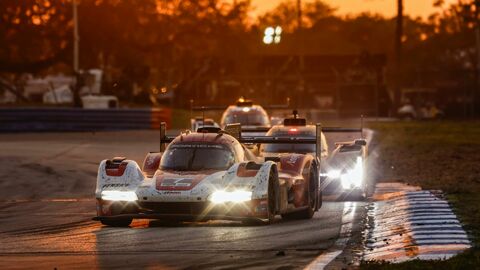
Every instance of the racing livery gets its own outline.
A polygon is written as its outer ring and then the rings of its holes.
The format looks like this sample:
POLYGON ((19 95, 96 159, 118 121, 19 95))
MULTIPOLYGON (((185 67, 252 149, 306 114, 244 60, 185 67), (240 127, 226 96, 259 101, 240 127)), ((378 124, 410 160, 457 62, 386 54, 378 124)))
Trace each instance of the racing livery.
POLYGON ((122 158, 117 158, 102 161, 99 166, 95 196, 97 201, 97 215, 94 219, 111 226, 128 226, 134 218, 189 220, 206 220, 217 219, 272 222, 277 214, 285 218, 311 218, 321 202, 321 194, 319 190, 319 175, 320 161, 319 154, 309 155, 293 153, 279 157, 262 158, 253 154, 244 144, 271 143, 284 143, 313 144, 320 150, 319 140, 321 131, 318 124, 316 136, 302 137, 274 137, 270 136, 242 137, 240 125, 230 125, 224 129, 204 129, 199 132, 185 132, 174 138, 165 136, 165 124, 161 123, 161 140, 163 146, 160 152, 147 154, 142 169, 135 161, 122 158))
MULTIPOLYGON (((343 132, 356 133, 362 133, 362 128, 323 127, 321 137, 321 157, 324 162, 322 167, 320 181, 322 189, 329 193, 333 193, 343 195, 357 195, 363 199, 366 197, 367 184, 365 177, 365 172, 367 156, 367 142, 363 139, 357 139, 353 141, 345 142, 336 142, 334 150, 329 154, 328 148, 324 132, 345 133, 343 132)), ((294 137, 311 136, 315 134, 315 125, 306 125, 306 118, 298 118, 298 112, 294 109, 293 117, 284 119, 283 125, 275 125, 267 132, 267 136, 287 136, 294 137)), ((262 144, 259 149, 260 156, 279 156, 290 153, 315 154, 315 149, 312 145, 292 144, 262 144)))

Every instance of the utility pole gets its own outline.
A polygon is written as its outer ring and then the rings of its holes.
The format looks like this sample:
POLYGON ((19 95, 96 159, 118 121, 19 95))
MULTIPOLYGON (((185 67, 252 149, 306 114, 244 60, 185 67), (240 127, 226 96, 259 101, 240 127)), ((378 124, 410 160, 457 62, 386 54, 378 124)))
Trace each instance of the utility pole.
POLYGON ((475 21, 476 27, 475 31, 476 41, 476 45, 477 61, 476 70, 477 76, 476 85, 472 92, 472 102, 471 109, 472 117, 475 117, 477 112, 476 111, 476 104, 478 96, 478 94, 480 91, 480 17, 479 19, 480 11, 480 0, 475 0, 475 21))
POLYGON ((394 99, 393 106, 394 106, 393 110, 394 114, 400 105, 401 91, 401 81, 402 73, 401 75, 402 67, 402 48, 403 26, 403 0, 397 0, 397 14, 396 23, 395 46, 395 63, 394 84, 395 82, 394 89, 394 99))
POLYGON ((73 65, 74 75, 76 79, 75 81, 75 85, 73 87, 73 95, 74 101, 73 103, 74 107, 81 107, 81 101, 79 93, 80 89, 80 85, 79 62, 79 44, 78 21, 77 5, 78 6, 77 0, 72 0, 73 16, 73 22, 74 26, 73 33, 73 65))
POLYGON ((77 0, 71 0, 74 2, 72 3, 73 9, 73 21, 74 27, 73 38, 74 42, 73 51, 73 68, 75 73, 78 73, 79 69, 79 38, 78 27, 78 23, 77 4, 78 6, 77 0))
MULTIPOLYGON (((303 76, 304 66, 303 37, 302 28, 302 4, 301 0, 297 0, 297 29, 299 41, 298 45, 299 69, 298 73, 299 77, 298 89, 300 93, 299 94, 298 96, 305 96, 303 95, 304 89, 304 80, 303 76)), ((297 99, 297 106, 304 107, 302 106, 303 104, 302 99, 297 99)))

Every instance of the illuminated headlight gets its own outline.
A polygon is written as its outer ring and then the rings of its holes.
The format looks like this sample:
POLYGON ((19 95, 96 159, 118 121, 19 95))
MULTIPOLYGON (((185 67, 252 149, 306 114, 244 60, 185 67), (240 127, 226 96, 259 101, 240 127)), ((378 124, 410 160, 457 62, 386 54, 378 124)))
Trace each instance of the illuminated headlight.
POLYGON ((357 188, 358 188, 362 185, 363 181, 364 174, 363 169, 363 162, 361 157, 358 157, 355 164, 354 168, 346 171, 347 172, 342 173, 340 177, 341 184, 344 189, 357 188))
POLYGON ((242 202, 249 201, 251 200, 252 192, 250 191, 239 190, 233 191, 226 191, 221 190, 213 192, 209 199, 211 202, 216 203, 222 203, 229 202, 238 203, 242 202))
POLYGON ((340 178, 341 174, 341 171, 339 170, 332 170, 330 171, 326 174, 328 178, 335 179, 340 178))
POLYGON ((101 196, 103 200, 116 201, 135 201, 139 199, 134 191, 119 191, 111 190, 109 191, 102 191, 101 196))

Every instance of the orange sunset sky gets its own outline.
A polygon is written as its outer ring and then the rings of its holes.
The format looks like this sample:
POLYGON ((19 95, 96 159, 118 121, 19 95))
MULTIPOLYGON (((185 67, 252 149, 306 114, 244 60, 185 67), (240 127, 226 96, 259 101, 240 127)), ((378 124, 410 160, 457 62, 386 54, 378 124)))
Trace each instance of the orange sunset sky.
MULTIPOLYGON (((341 15, 361 13, 362 12, 367 12, 378 13, 388 17, 394 16, 396 9, 396 0, 323 0, 332 6, 337 8, 337 14, 341 15)), ((433 5, 434 0, 404 0, 405 9, 405 13, 411 16, 419 16, 425 18, 430 14, 436 11, 433 5)), ((254 7, 253 14, 255 16, 264 13, 273 8, 281 2, 286 0, 252 0, 251 2, 254 7)), ((453 3, 459 0, 445 0, 445 3, 453 3)), ((287 0, 290 1, 296 2, 296 0, 287 0)), ((310 0, 301 0, 307 2, 310 0)))

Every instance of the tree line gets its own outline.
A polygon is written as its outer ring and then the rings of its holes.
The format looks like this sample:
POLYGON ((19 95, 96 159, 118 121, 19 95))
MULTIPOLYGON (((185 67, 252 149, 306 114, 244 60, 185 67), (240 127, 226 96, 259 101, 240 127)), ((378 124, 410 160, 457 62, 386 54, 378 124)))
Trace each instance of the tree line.
MULTIPOLYGON (((298 26, 296 1, 284 1, 274 9, 256 18, 251 17, 252 4, 247 0, 77 0, 80 38, 80 65, 81 69, 102 68, 105 72, 105 80, 120 85, 130 85, 135 83, 147 92, 157 87, 195 84, 192 79, 207 73, 201 70, 216 70, 216 76, 227 77, 231 74, 249 75, 250 68, 247 55, 277 53, 296 54, 300 39, 302 54, 358 54, 362 52, 385 53, 388 59, 393 58, 395 26, 395 18, 387 18, 377 14, 365 13, 347 16, 338 16, 335 8, 320 0, 303 3, 302 9, 301 30, 298 26), (262 43, 263 32, 266 26, 279 25, 283 28, 282 41, 278 46, 268 46, 262 43)), ((404 25, 402 70, 400 74, 389 74, 389 76, 401 76, 401 82, 406 86, 420 85, 436 81, 474 86, 478 80, 476 69, 478 59, 474 34, 478 23, 478 11, 473 0, 464 0, 454 4, 446 4, 440 0, 433 3, 438 10, 427 18, 405 17, 404 25)), ((0 5, 0 73, 7 74, 35 73, 40 74, 55 71, 71 72, 73 39, 72 0, 1 0, 0 5)), ((130 86, 118 91, 127 98, 132 95, 130 86)))

